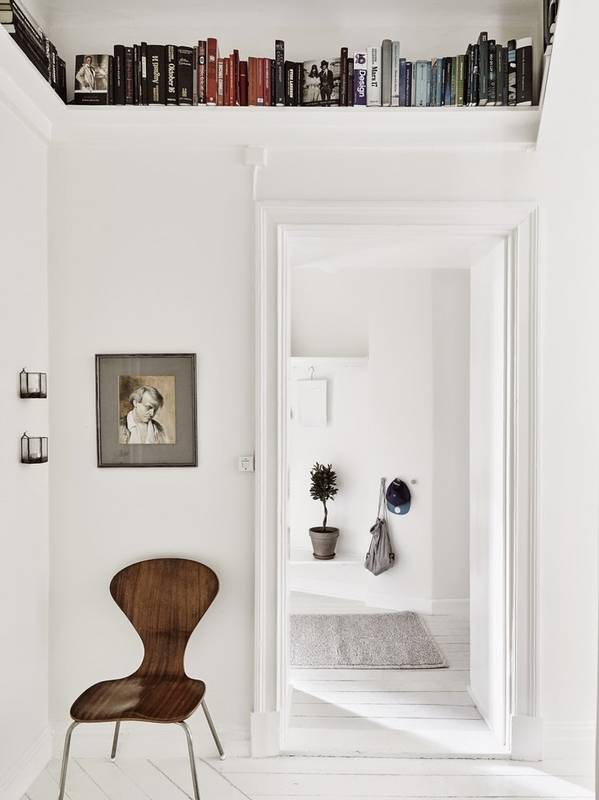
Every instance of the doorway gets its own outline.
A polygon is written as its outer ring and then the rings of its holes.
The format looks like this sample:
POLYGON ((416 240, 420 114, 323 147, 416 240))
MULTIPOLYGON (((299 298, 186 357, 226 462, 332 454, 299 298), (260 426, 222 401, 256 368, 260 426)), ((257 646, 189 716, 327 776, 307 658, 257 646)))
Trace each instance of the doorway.
MULTIPOLYGON (((260 424, 258 463, 262 468, 258 483, 258 533, 266 534, 268 504, 274 502, 278 555, 273 554, 277 578, 272 605, 265 604, 266 575, 263 571, 268 544, 258 535, 259 620, 266 631, 268 612, 276 609, 276 656, 268 682, 265 639, 257 646, 257 666, 264 671, 257 682, 256 709, 252 719, 253 750, 346 754, 367 753, 406 755, 502 754, 536 748, 534 714, 515 714, 518 703, 534 704, 534 685, 518 690, 514 683, 517 648, 523 668, 523 642, 517 643, 520 612, 513 607, 513 592, 523 558, 513 548, 525 528, 514 507, 515 465, 532 454, 516 447, 525 421, 529 432, 535 414, 520 420, 513 399, 517 376, 515 372, 516 324, 530 330, 530 312, 535 309, 534 261, 535 221, 530 209, 510 207, 511 222, 472 225, 464 219, 465 208, 425 208, 417 204, 408 208, 385 206, 384 213, 395 220, 384 225, 337 225, 311 221, 302 225, 275 224, 262 229, 259 273, 265 281, 257 302, 265 323, 275 286, 268 274, 276 262, 276 316, 278 336, 261 336, 261 346, 276 345, 274 353, 259 349, 259 357, 276 356, 277 434, 273 442, 260 424), (494 344, 492 371, 482 366, 490 360, 478 358, 474 382, 478 413, 468 424, 486 432, 488 439, 477 435, 468 455, 478 475, 491 474, 488 487, 478 488, 469 521, 485 528, 485 537, 476 545, 476 581, 469 580, 475 612, 471 618, 465 597, 437 597, 432 589, 435 554, 443 563, 443 545, 436 546, 420 514, 418 547, 428 549, 427 573, 419 573, 424 592, 403 591, 410 582, 368 585, 359 547, 351 547, 351 534, 327 574, 300 549, 290 533, 290 390, 294 371, 310 368, 305 359, 335 359, 334 363, 317 362, 320 371, 341 371, 331 384, 333 392, 354 382, 345 397, 354 392, 374 353, 352 351, 326 355, 292 352, 293 302, 293 270, 315 270, 333 284, 337 275, 344 275, 343 285, 350 285, 348 269, 381 276, 388 282, 396 275, 409 276, 420 295, 423 286, 448 285, 453 271, 477 298, 477 315, 469 320, 478 332, 472 341, 480 344, 487 335, 494 344), (345 614, 412 610, 419 614, 450 664, 444 670, 372 670, 364 675, 342 670, 299 674, 289 663, 290 614, 322 614, 332 610, 345 614), (276 466, 267 456, 276 442, 276 466), (522 236, 522 224, 530 229, 528 239, 522 236)), ((413 483, 415 506, 431 518, 438 506, 429 496, 434 468, 440 469, 441 452, 424 467, 387 466, 387 478, 393 479, 395 470, 413 483)), ((354 481, 353 518, 372 516, 375 510, 359 496, 363 481, 354 481)), ((329 216, 355 217, 354 208, 328 206, 329 216)), ((273 373, 261 369, 260 394, 265 400, 273 373)), ((383 316, 393 315, 393 291, 377 294, 392 303, 383 316)), ((356 309, 351 309, 354 341, 360 328, 356 309)), ((279 207, 275 216, 297 216, 299 210, 279 207)), ((529 645, 527 671, 534 664, 535 648, 529 645)), ((408 538, 398 547, 400 560, 409 547, 408 538)), ((312 216, 309 208, 301 208, 299 215, 312 216)), ((535 603, 526 579, 527 598, 535 603)), ((415 349, 406 341, 406 357, 415 349)))

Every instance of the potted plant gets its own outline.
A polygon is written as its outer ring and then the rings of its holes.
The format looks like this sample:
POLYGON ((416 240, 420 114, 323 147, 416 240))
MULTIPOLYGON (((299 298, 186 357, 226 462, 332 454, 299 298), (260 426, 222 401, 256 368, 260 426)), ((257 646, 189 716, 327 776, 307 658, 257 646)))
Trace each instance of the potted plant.
POLYGON ((320 560, 329 560, 334 558, 336 543, 339 536, 339 529, 335 527, 327 527, 328 511, 327 502, 333 500, 338 491, 337 483, 337 476, 333 469, 331 464, 326 465, 317 463, 311 468, 310 476, 311 480, 310 493, 312 498, 321 502, 324 508, 324 517, 322 526, 311 527, 309 531, 313 549, 314 558, 320 560))

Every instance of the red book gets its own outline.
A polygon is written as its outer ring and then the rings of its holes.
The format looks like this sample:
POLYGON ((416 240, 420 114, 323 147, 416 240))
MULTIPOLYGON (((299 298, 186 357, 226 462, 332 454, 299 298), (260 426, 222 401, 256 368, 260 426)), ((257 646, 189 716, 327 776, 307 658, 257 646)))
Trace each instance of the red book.
POLYGON ((224 59, 218 57, 217 62, 217 105, 220 106, 224 105, 224 59))
POLYGON ((231 67, 231 58, 230 57, 223 59, 223 105, 227 106, 231 105, 230 89, 231 67))
POLYGON ((207 100, 207 86, 206 82, 207 76, 206 64, 207 58, 207 52, 206 41, 198 41, 197 54, 198 52, 197 67, 197 88, 198 104, 206 104, 207 100))
POLYGON ((239 79, 238 83, 239 95, 239 104, 242 106, 248 106, 249 102, 248 69, 248 62, 244 61, 239 61, 239 79))
POLYGON ((267 94, 270 82, 270 66, 269 59, 261 57, 259 65, 259 71, 258 88, 259 92, 258 97, 258 105, 267 105, 267 94))
POLYGON ((249 101, 250 105, 256 106, 263 103, 258 101, 259 95, 259 77, 261 73, 261 67, 260 58, 249 58, 249 101))
POLYGON ((212 105, 217 105, 217 72, 218 50, 218 43, 216 38, 208 38, 207 43, 207 104, 212 105))

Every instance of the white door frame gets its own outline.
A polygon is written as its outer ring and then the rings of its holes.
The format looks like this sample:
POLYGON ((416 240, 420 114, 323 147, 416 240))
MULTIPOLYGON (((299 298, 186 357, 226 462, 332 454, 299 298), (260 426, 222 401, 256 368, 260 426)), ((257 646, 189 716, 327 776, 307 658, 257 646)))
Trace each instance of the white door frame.
POLYGON ((254 757, 280 754, 285 722, 280 715, 287 706, 286 643, 287 619, 285 507, 286 487, 284 483, 286 456, 283 432, 287 405, 287 354, 288 319, 281 318, 287 313, 289 289, 287 251, 290 236, 329 231, 344 225, 349 235, 355 227, 376 227, 382 236, 400 227, 443 228, 464 236, 496 236, 506 239, 507 297, 506 399, 507 403, 506 460, 506 620, 508 747, 513 757, 536 760, 542 753, 542 725, 538 713, 538 627, 537 476, 538 454, 537 428, 538 342, 538 207, 531 203, 468 203, 299 201, 256 203, 256 469, 255 522, 255 645, 254 710, 251 717, 251 744, 254 757))

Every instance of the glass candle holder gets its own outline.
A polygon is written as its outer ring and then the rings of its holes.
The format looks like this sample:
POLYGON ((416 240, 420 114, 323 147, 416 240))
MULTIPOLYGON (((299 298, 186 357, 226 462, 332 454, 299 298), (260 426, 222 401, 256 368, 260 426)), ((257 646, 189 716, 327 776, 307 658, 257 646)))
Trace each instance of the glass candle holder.
POLYGON ((21 398, 47 398, 47 373, 27 372, 24 368, 20 374, 20 394, 21 398))
POLYGON ((46 463, 48 460, 48 437, 31 437, 25 432, 21 438, 21 462, 28 464, 46 463))

